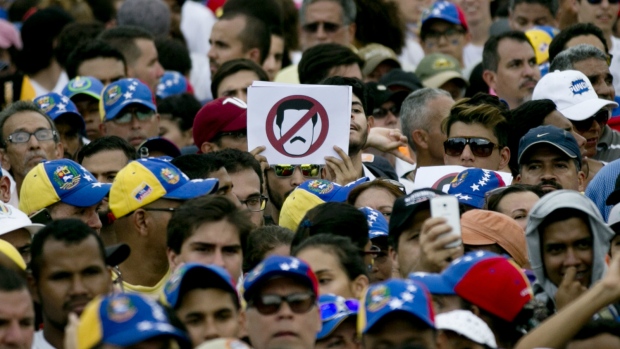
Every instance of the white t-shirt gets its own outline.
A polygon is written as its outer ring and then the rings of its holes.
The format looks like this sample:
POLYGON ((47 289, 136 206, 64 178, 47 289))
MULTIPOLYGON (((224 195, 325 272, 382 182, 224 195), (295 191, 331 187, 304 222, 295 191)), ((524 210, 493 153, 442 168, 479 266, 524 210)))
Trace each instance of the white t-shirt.
POLYGON ((206 54, 191 53, 190 56, 192 63, 192 69, 190 73, 190 82, 193 87, 195 96, 200 102, 209 101, 213 98, 211 91, 211 75, 209 61, 206 54))
POLYGON ((34 334, 34 338, 32 346, 32 349, 57 349, 51 345, 44 337, 43 332, 41 329, 34 334))
POLYGON ((620 94, 620 39, 613 36, 611 37, 612 47, 610 47, 610 52, 613 56, 611 64, 609 68, 612 75, 614 83, 613 84, 616 92, 616 96, 620 94))
POLYGON ((68 76, 64 70, 63 70, 60 75, 55 86, 51 92, 45 88, 38 83, 37 83, 31 76, 29 80, 35 91, 35 96, 38 97, 44 95, 48 93, 53 92, 60 94, 69 81, 68 76))
POLYGON ((212 28, 216 21, 216 17, 210 9, 201 3, 195 1, 189 0, 184 2, 181 9, 181 19, 180 28, 186 41, 190 53, 194 53, 206 55, 210 49, 209 40, 212 28))
POLYGON ((483 50, 483 46, 480 46, 469 43, 463 49, 463 62, 465 69, 472 67, 476 65, 482 61, 483 50))

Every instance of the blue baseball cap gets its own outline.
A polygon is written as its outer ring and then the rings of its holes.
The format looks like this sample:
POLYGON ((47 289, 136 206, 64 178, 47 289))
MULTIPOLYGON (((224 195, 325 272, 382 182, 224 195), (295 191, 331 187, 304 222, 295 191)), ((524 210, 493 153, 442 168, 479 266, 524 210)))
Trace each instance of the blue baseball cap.
POLYGON ((79 130, 85 130, 85 123, 75 104, 67 97, 54 92, 53 92, 37 97, 33 101, 41 111, 50 117, 55 123, 61 120, 59 119, 65 120, 70 123, 77 126, 79 130))
POLYGON ((275 255, 266 258, 251 271, 247 275, 244 281, 243 287, 244 291, 243 295, 245 300, 249 301, 256 290, 265 282, 277 276, 289 278, 296 280, 307 286, 318 298, 318 282, 314 273, 307 263, 297 258, 288 256, 276 256, 275 255))
POLYGON ((119 114, 122 109, 131 104, 139 104, 145 106, 154 111, 158 111, 153 101, 153 95, 148 87, 137 79, 130 78, 128 79, 121 79, 106 86, 102 92, 102 98, 100 101, 100 111, 102 114, 102 121, 108 121, 113 119, 119 114))
POLYGON ((361 333, 366 333, 383 318, 388 315, 396 312, 400 312, 414 316, 422 321, 431 328, 435 328, 431 295, 423 284, 417 282, 412 280, 394 279, 389 280, 371 285, 366 292, 362 302, 363 305, 358 314, 359 318, 358 322, 361 326, 361 333))
POLYGON ((456 196, 460 203, 482 209, 485 204, 485 194, 489 191, 506 185, 501 176, 497 173, 493 171, 477 168, 468 168, 457 175, 452 181, 448 190, 448 194, 456 196))
POLYGON ((448 1, 438 1, 433 4, 431 8, 424 11, 422 17, 422 22, 421 31, 424 31, 430 20, 442 20, 453 24, 462 26, 467 32, 468 26, 465 20, 464 16, 456 4, 448 1))
POLYGON ((177 95, 188 91, 188 86, 187 79, 183 75, 178 72, 174 71, 166 71, 161 78, 160 82, 157 86, 157 89, 156 93, 157 97, 162 98, 162 99, 170 96, 177 95))
POLYGON ((319 295, 319 306, 321 313, 322 326, 321 330, 317 335, 316 340, 322 340, 328 336, 341 324, 347 319, 351 317, 356 317, 358 312, 359 304, 358 300, 354 299, 346 299, 343 297, 332 294, 319 295))
POLYGON ((529 150, 532 146, 540 144, 548 144, 554 146, 563 152, 570 158, 577 159, 580 167, 582 163, 581 156, 581 152, 577 143, 573 135, 569 132, 550 125, 546 125, 530 129, 521 139, 519 143, 518 158, 519 165, 523 164, 522 163, 524 153, 529 150))
POLYGON ((165 303, 174 309, 180 304, 181 298, 184 294, 193 289, 198 288, 217 288, 233 294, 239 305, 239 299, 237 291, 235 287, 235 282, 230 275, 224 268, 214 265, 206 265, 198 263, 188 263, 182 265, 175 270, 164 286, 163 299, 165 303))
POLYGON ((72 99, 74 96, 82 94, 87 95, 97 100, 101 100, 101 92, 103 91, 104 87, 103 83, 99 80, 91 76, 79 76, 69 81, 70 82, 63 88, 62 95, 72 99))
POLYGON ((416 272, 409 274, 408 279, 414 280, 419 282, 425 285, 431 294, 436 295, 456 295, 456 294, 453 288, 447 285, 443 279, 441 274, 435 273, 419 272, 416 272))
POLYGON ((379 237, 387 237, 389 229, 387 220, 385 218, 382 213, 376 210, 369 207, 363 207, 358 210, 363 212, 366 216, 369 228, 369 238, 372 239, 379 237))
POLYGON ((81 316, 77 331, 77 349, 92 349, 101 343, 121 347, 128 347, 156 337, 164 336, 176 339, 182 349, 191 348, 190 340, 185 333, 171 324, 164 308, 155 301, 139 294, 124 293, 104 296, 99 296, 91 301, 87 306, 81 316))

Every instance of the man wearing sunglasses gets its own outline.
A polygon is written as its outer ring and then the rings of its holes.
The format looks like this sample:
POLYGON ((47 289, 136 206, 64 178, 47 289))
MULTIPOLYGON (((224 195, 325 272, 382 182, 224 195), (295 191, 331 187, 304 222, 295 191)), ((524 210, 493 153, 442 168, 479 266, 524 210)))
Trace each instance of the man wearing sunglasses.
POLYGON ((121 79, 105 87, 102 93, 101 110, 103 121, 100 126, 102 135, 113 135, 124 139, 137 149, 144 141, 152 137, 157 137, 159 133, 159 122, 160 118, 153 100, 153 96, 150 89, 144 84, 138 80, 133 79, 121 79))
POLYGON ((287 196, 302 183, 308 179, 316 179, 321 178, 321 173, 322 165, 314 164, 302 164, 298 165, 288 164, 271 164, 265 173, 265 177, 267 189, 269 196, 269 201, 271 204, 271 210, 272 218, 276 224, 278 224, 280 211, 287 196))
POLYGON ((321 316, 318 304, 318 282, 315 275, 308 264, 297 258, 280 256, 270 256, 264 260, 247 275, 244 282, 244 298, 247 303, 246 318, 246 326, 249 338, 254 348, 259 349, 283 348, 298 349, 314 349, 317 334, 321 329, 321 316))

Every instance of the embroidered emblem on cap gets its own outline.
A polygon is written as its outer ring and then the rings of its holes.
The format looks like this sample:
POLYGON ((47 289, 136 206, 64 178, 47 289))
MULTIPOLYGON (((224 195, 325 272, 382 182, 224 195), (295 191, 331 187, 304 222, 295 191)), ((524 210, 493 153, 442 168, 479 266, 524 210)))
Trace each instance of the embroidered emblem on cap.
POLYGON ((37 100, 37 102, 39 109, 45 113, 47 113, 51 110, 52 110, 55 105, 55 100, 49 96, 43 96, 37 100))
POLYGON ((173 185, 179 182, 180 176, 178 172, 171 168, 165 168, 161 170, 160 174, 163 180, 167 182, 169 184, 173 185))
POLYGON ((122 92, 120 86, 116 85, 116 86, 112 87, 106 91, 105 99, 105 103, 108 107, 109 106, 117 102, 120 98, 122 94, 120 93, 122 92))
POLYGON ((72 166, 58 166, 54 172, 53 178, 59 188, 65 190, 69 190, 73 188, 79 184, 81 177, 76 169, 72 166))
POLYGON ((152 189, 151 188, 147 183, 143 182, 132 194, 135 199, 139 202, 142 202, 146 197, 152 193, 152 189))
POLYGON ((384 285, 379 285, 371 289, 369 294, 366 300, 366 307, 368 311, 375 312, 381 309, 387 305, 390 301, 391 295, 390 291, 388 287, 384 285))
POLYGON ((78 77, 70 82, 68 89, 71 91, 81 91, 86 90, 91 87, 92 83, 91 83, 90 79, 86 79, 78 77))
POLYGON ((440 57, 433 62, 433 69, 439 70, 442 69, 447 69, 454 68, 454 63, 446 58, 440 57))
POLYGON ((11 215, 11 210, 8 206, 1 202, 0 203, 0 215, 11 215))
POLYGON ((589 88, 586 82, 582 79, 578 79, 571 82, 570 90, 573 94, 574 95, 580 95, 584 93, 589 91, 589 88))
POLYGON ((109 319, 115 322, 125 322, 129 320, 137 313, 137 309, 128 297, 121 296, 111 299, 107 307, 107 313, 109 319))
POLYGON ((334 187, 332 183, 326 180, 319 179, 311 181, 308 185, 308 191, 321 195, 326 194, 332 191, 334 187))

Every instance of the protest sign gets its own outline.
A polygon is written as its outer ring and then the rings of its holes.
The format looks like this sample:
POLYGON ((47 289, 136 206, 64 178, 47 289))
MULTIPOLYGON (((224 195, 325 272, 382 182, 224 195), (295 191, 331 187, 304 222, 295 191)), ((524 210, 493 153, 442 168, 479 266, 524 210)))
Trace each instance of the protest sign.
MULTIPOLYGON (((429 166, 427 167, 422 167, 417 169, 414 184, 414 189, 429 188, 440 190, 447 193, 451 182, 459 173, 469 168, 460 166, 429 166)), ((501 176, 502 180, 509 186, 512 182, 512 175, 509 173, 497 171, 492 171, 501 176)))

